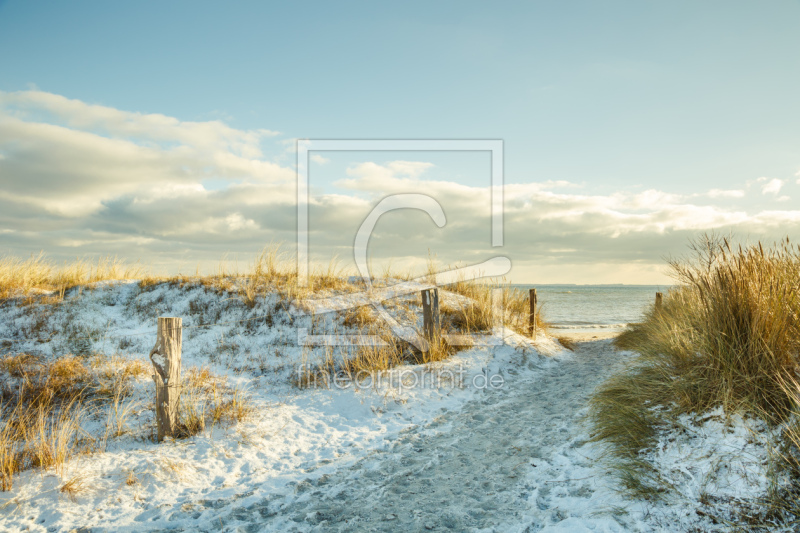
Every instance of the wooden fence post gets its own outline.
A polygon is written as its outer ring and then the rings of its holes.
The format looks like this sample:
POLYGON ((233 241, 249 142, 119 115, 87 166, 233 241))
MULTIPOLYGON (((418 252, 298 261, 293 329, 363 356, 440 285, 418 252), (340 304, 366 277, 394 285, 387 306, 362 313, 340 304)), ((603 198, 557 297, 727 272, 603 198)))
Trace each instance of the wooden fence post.
POLYGON ((656 292, 655 303, 655 309, 660 310, 662 306, 662 293, 660 292, 656 292))
POLYGON ((438 296, 438 289, 434 288, 432 289, 426 289, 421 291, 423 311, 423 328, 425 336, 428 340, 432 340, 439 335, 440 327, 439 307, 438 296))
POLYGON ((536 330, 536 316, 537 296, 537 292, 536 288, 529 289, 529 333, 532 337, 535 336, 536 330))
POLYGON ((157 431, 157 436, 159 443, 166 437, 176 437, 178 428, 178 413, 180 390, 181 357, 182 335, 182 318, 158 317, 158 326, 157 341, 149 356, 155 371, 153 378, 155 385, 155 404, 157 431))

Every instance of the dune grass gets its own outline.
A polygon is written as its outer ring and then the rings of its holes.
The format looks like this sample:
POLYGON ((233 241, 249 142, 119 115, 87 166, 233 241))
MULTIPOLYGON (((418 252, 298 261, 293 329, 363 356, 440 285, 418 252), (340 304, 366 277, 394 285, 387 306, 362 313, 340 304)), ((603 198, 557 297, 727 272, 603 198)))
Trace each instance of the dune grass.
MULTIPOLYGON (((12 490, 15 475, 25 470, 35 468, 45 470, 51 468, 59 475, 64 474, 64 465, 74 456, 103 450, 109 438, 118 437, 128 432, 127 420, 138 403, 123 401, 132 391, 134 381, 145 378, 153 372, 150 366, 141 361, 98 355, 91 357, 64 356, 50 361, 25 354, 0 357, 0 374, 7 377, 0 389, 0 491, 12 490), (106 413, 105 430, 102 435, 90 435, 81 426, 86 417, 96 417, 100 413, 106 413)), ((248 417, 253 411, 251 400, 244 390, 228 386, 225 378, 214 374, 208 368, 190 368, 184 373, 180 413, 181 437, 191 436, 218 425, 231 425, 248 417)), ((74 493, 72 484, 67 481, 65 491, 74 493)))
POLYGON ((0 359, 0 372, 14 379, 4 381, 0 395, 0 490, 8 491, 12 488, 14 476, 21 471, 30 468, 54 468, 57 473, 62 473, 63 466, 72 456, 94 448, 96 443, 82 435, 81 422, 87 414, 102 405, 115 404, 113 423, 118 433, 124 425, 127 412, 118 402, 130 389, 130 381, 146 374, 148 369, 143 363, 116 358, 95 357, 90 359, 68 356, 50 361, 24 354, 6 356, 0 359))
MULTIPOLYGON (((116 259, 85 260, 59 265, 40 255, 27 260, 8 258, 0 260, 0 299, 28 294, 31 302, 59 303, 68 289, 99 281, 138 279, 140 292, 151 291, 164 284, 182 287, 201 286, 221 293, 234 305, 244 305, 252 310, 270 295, 279 294, 278 308, 288 312, 292 305, 302 308, 304 299, 319 297, 326 294, 355 292, 365 288, 361 282, 351 282, 334 259, 323 265, 311 264, 307 281, 302 283, 298 275, 296 257, 284 251, 280 245, 270 245, 241 269, 223 259, 216 270, 209 274, 162 276, 152 275, 140 266, 128 266, 116 259), (38 295, 48 290, 56 296, 44 298, 38 295)), ((422 352, 395 338, 369 305, 339 313, 339 323, 347 330, 379 336, 387 342, 384 346, 354 346, 329 354, 312 375, 297 380, 309 383, 342 372, 352 376, 364 372, 379 372, 404 364, 430 364, 445 360, 464 346, 450 346, 442 335, 429 342, 429 349, 422 352)), ((443 287, 463 296, 458 305, 442 306, 443 333, 488 334, 501 321, 523 334, 528 335, 528 295, 505 287, 498 302, 493 301, 493 290, 500 285, 466 281, 443 287)), ((223 384, 201 385, 195 374, 188 374, 181 410, 185 435, 194 435, 223 420, 238 420, 249 410, 246 395, 236 390, 232 397, 223 384)), ((118 401, 125 393, 117 389, 126 382, 126 376, 118 377, 119 384, 109 385, 109 380, 91 381, 96 374, 84 358, 68 357, 49 365, 41 361, 8 360, 0 364, 0 369, 13 374, 15 365, 26 368, 29 376, 35 367, 52 382, 62 365, 73 364, 76 377, 71 382, 76 388, 72 396, 78 408, 87 397, 87 387, 94 388, 89 396, 110 402, 114 420, 109 435, 118 436, 125 432, 125 408, 118 401), (100 382, 117 388, 99 392, 100 382)), ((420 311, 411 298, 392 302, 407 322, 415 322, 420 311)), ((410 272, 392 272, 388 266, 376 284, 391 283, 398 278, 408 280, 416 277, 410 272)), ((49 306, 30 307, 42 317, 35 323, 43 327, 47 324, 49 306)), ((16 401, 28 404, 32 396, 28 394, 16 401)), ((537 314, 538 329, 542 330, 546 325, 537 314)), ((431 262, 428 274, 435 276, 431 262)))
MULTIPOLYGON (((149 290, 164 283, 180 286, 200 285, 233 295, 249 307, 254 307, 259 299, 272 291, 277 291, 283 300, 301 305, 304 299, 318 297, 325 292, 354 292, 364 289, 360 282, 352 282, 334 258, 326 264, 310 264, 307 280, 300 280, 297 271, 296 256, 285 251, 281 244, 273 244, 263 249, 243 270, 231 265, 223 258, 215 271, 209 274, 201 274, 198 269, 193 275, 180 274, 169 276, 151 274, 139 264, 129 265, 116 258, 108 257, 95 260, 78 259, 70 263, 57 264, 41 254, 26 260, 14 257, 0 258, 0 300, 17 296, 29 296, 32 300, 45 292, 50 294, 50 298, 37 298, 42 303, 52 303, 60 301, 69 289, 101 281, 139 280, 140 289, 149 290)), ((470 302, 449 308, 443 305, 442 310, 448 319, 447 327, 462 333, 487 333, 498 322, 493 309, 492 289, 502 287, 502 319, 506 325, 524 335, 528 335, 528 295, 497 283, 484 283, 477 281, 461 281, 442 288, 467 297, 470 302)), ((359 310, 346 317, 347 323, 358 322, 361 327, 366 326, 375 319, 367 310, 359 310)), ((410 271, 397 273, 387 267, 384 279, 410 279, 414 277, 410 271)), ((547 326, 538 311, 536 321, 538 330, 544 331, 547 326)), ((435 268, 432 261, 428 267, 428 277, 435 277, 435 268)))
POLYGON ((70 263, 58 264, 47 259, 43 254, 25 259, 10 257, 0 258, 0 298, 29 294, 33 291, 45 291, 63 294, 67 290, 76 286, 100 281, 134 279, 141 277, 143 270, 139 265, 128 265, 114 257, 101 258, 94 261, 86 259, 78 259, 70 263))
POLYGON ((254 408, 249 395, 244 390, 235 387, 231 388, 224 377, 216 375, 208 368, 189 368, 183 377, 179 411, 179 437, 187 437, 199 434, 208 429, 225 424, 230 425, 240 422, 252 414, 254 408))
MULTIPOLYGON (((469 303, 454 307, 445 306, 442 312, 447 315, 449 323, 457 330, 468 333, 485 333, 501 321, 504 325, 525 336, 529 336, 529 296, 526 292, 515 289, 501 282, 461 281, 443 287, 455 293, 469 298, 469 303), (495 289, 500 289, 500 298, 496 309, 494 308, 493 293, 495 289)), ((535 316, 536 331, 541 332, 548 332, 548 325, 541 314, 541 308, 537 308, 535 316)))
MULTIPOLYGON (((693 253, 688 258, 668 261, 672 274, 678 283, 665 297, 661 308, 651 307, 642 323, 634 325, 616 339, 617 348, 637 351, 641 355, 631 368, 602 385, 591 400, 590 415, 594 440, 605 443, 610 454, 612 468, 624 487, 637 496, 651 497, 669 490, 669 486, 643 458, 642 452, 653 446, 656 432, 671 425, 678 414, 701 413, 721 406, 726 413, 757 416, 775 425, 790 420, 800 404, 800 395, 794 385, 800 347, 800 249, 785 240, 768 249, 759 243, 747 246, 735 246, 727 239, 705 236, 689 245, 693 253)), ((787 452, 785 466, 797 460, 797 432, 787 432, 789 444, 795 438, 794 451, 787 452)))
POLYGON ((347 280, 335 258, 323 265, 310 264, 307 284, 301 283, 298 277, 296 259, 294 255, 284 251, 280 243, 264 248, 253 260, 242 269, 230 266, 224 256, 214 272, 203 274, 198 270, 192 275, 155 275, 139 264, 129 264, 116 257, 102 257, 94 260, 78 258, 71 262, 59 263, 49 259, 42 253, 26 259, 10 256, 0 257, 0 299, 23 296, 38 296, 46 292, 61 299, 70 288, 104 281, 140 280, 140 286, 145 289, 163 283, 184 284, 200 284, 222 290, 234 292, 248 305, 254 305, 256 297, 269 289, 277 289, 289 300, 304 298, 324 290, 352 291, 357 290, 347 280))

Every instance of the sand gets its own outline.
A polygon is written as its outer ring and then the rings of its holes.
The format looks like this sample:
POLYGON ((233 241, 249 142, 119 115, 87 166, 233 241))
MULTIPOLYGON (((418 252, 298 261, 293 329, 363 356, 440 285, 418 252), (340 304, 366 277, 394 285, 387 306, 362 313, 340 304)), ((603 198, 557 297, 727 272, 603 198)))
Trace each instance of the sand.
POLYGON ((590 332, 570 330, 558 330, 553 332, 553 335, 557 337, 565 337, 575 342, 585 342, 602 340, 615 338, 621 333, 618 331, 610 331, 590 332))

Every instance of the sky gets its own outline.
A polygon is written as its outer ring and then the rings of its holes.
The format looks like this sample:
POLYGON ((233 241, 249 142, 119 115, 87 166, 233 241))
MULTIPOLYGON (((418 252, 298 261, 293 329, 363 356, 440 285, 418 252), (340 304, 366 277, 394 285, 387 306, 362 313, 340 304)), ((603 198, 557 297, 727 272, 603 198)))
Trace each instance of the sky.
POLYGON ((418 209, 383 214, 372 234, 369 249, 374 268, 421 269, 431 256, 446 265, 476 264, 501 254, 512 261, 508 280, 518 283, 669 283, 664 258, 684 254, 688 240, 708 231, 767 241, 800 237, 800 65, 800 2, 581 2, 283 2, 0 2, 0 255, 28 256, 43 251, 55 260, 114 255, 166 272, 209 270, 225 260, 244 263, 271 242, 296 251, 296 139, 487 139, 503 141, 504 243, 492 247, 489 191, 491 160, 489 152, 313 151, 309 166, 309 255, 322 264, 335 255, 345 269, 353 265, 353 239, 360 225, 384 196, 401 193, 428 194, 442 206, 448 221, 440 228, 418 209))

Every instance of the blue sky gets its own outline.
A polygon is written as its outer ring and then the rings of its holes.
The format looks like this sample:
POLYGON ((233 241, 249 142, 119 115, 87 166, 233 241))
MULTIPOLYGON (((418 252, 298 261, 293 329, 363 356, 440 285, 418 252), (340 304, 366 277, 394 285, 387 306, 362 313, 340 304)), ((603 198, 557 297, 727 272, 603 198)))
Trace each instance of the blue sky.
MULTIPOLYGON (((7 94, 43 94, 128 113, 127 122, 152 115, 169 117, 184 125, 221 124, 230 129, 206 139, 102 123, 87 109, 40 98, 11 99, 0 111, 25 123, 57 125, 65 136, 81 132, 174 155, 176 146, 203 155, 218 149, 274 166, 270 187, 287 186, 294 138, 504 139, 506 183, 529 186, 509 201, 522 209, 519 220, 510 215, 508 255, 516 260, 515 282, 662 282, 661 255, 681 252, 687 237, 710 228, 767 239, 797 234, 800 157, 800 32, 800 2, 423 2, 386 3, 136 2, 0 2, 0 90, 7 94), (532 250, 576 250, 535 255, 532 250), (556 205, 563 210, 543 218, 556 205)), ((274 209, 283 219, 249 215, 230 188, 262 179, 223 166, 221 159, 165 160, 158 179, 116 176, 126 161, 111 145, 73 155, 65 160, 34 158, 39 150, 60 153, 42 131, 17 124, 0 137, 0 180, 8 203, 0 220, 0 252, 22 254, 43 249, 56 256, 121 252, 173 269, 217 260, 222 250, 246 255, 268 238, 291 241, 289 205, 274 209), (156 183, 181 183, 171 198, 198 218, 176 234, 139 227, 130 206, 141 205, 156 183), (84 189, 66 208, 55 199, 30 200, 48 188, 49 180, 73 180, 84 189), (185 198, 195 183, 218 202, 227 191, 231 203, 213 213, 185 198), (215 238, 190 234, 213 227, 215 238), (72 168, 69 178, 53 170, 72 168), (23 190, 25 184, 38 184, 42 189, 23 190), (179 178, 180 168, 195 181, 179 178)), ((366 195, 335 185, 368 161, 380 166, 407 159, 434 164, 415 178, 425 183, 453 182, 478 188, 486 159, 459 154, 338 154, 312 171, 324 211, 325 195, 366 195)), ((446 263, 482 257, 492 249, 442 237, 431 245, 446 263)), ((336 236, 318 235, 320 257, 347 249, 345 223, 336 236)), ((423 253, 417 245, 397 248, 376 238, 374 250, 409 261, 423 253)), ((378 181, 366 196, 377 198, 388 191, 378 181)), ((459 211, 454 206, 452 223, 459 225, 459 211)))

